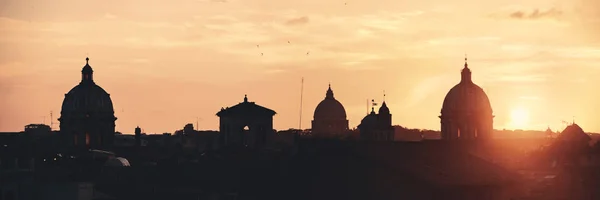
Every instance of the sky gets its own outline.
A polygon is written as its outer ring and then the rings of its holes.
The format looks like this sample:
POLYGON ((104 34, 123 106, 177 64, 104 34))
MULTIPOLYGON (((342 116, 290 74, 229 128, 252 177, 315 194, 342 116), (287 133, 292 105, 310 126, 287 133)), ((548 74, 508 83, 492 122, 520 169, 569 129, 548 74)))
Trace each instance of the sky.
POLYGON ((275 110, 274 125, 276 129, 300 128, 300 81, 304 77, 302 128, 309 128, 316 105, 324 98, 329 82, 337 98, 345 107, 351 127, 356 127, 366 114, 368 98, 381 103, 385 91, 385 100, 393 115, 393 124, 414 128, 439 130, 439 115, 444 96, 459 80, 466 53, 474 81, 487 93, 494 111, 494 129, 563 129, 566 121, 574 121, 588 132, 600 132, 600 95, 598 91, 600 68, 600 2, 595 0, 486 0, 420 0, 329 0, 276 1, 272 0, 52 0, 0 0, 0 131, 21 131, 26 124, 55 122, 52 128, 56 129, 64 94, 79 83, 86 56, 93 68, 95 82, 111 94, 116 116, 116 131, 131 134, 138 125, 148 133, 173 132, 188 123, 198 123, 200 130, 218 130, 218 119, 216 113, 222 107, 232 106, 242 101, 246 93, 250 101, 275 110))

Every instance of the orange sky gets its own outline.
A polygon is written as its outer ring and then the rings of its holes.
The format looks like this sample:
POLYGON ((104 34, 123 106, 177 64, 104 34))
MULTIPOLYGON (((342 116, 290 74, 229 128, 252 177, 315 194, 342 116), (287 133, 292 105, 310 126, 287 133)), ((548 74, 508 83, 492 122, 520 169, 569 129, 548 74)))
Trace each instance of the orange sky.
POLYGON ((60 0, 0 0, 0 131, 20 131, 28 123, 49 123, 51 110, 58 118, 64 94, 80 82, 80 72, 88 55, 95 74, 96 83, 110 93, 114 104, 118 131, 131 134, 137 124, 150 133, 172 132, 199 117, 200 129, 217 129, 218 119, 214 114, 221 108, 241 102, 245 93, 249 100, 278 111, 274 123, 277 129, 298 128, 300 77, 305 77, 303 128, 309 128, 315 106, 323 99, 330 81, 337 99, 345 106, 352 128, 359 124, 366 111, 366 98, 381 101, 383 89, 387 94, 386 99, 393 115, 393 123, 418 128, 439 129, 439 114, 443 99, 448 90, 459 81, 464 53, 468 53, 474 81, 487 92, 496 116, 494 128, 563 129, 562 120, 571 121, 573 117, 587 131, 600 132, 600 111, 598 90, 600 70, 600 4, 595 0, 570 1, 462 0, 453 1, 435 0, 410 1, 406 0, 312 0, 290 1, 260 0, 172 0, 88 0, 82 1, 60 0), (530 117, 528 122, 514 122, 526 114, 530 117))

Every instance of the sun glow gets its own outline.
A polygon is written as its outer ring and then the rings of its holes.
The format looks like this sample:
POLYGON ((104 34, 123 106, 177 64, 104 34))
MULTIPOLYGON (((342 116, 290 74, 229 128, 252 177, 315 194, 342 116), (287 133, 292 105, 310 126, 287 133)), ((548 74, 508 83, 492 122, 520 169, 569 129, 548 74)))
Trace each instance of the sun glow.
POLYGON ((529 114, 528 110, 521 108, 516 108, 511 111, 510 126, 511 128, 516 129, 522 129, 526 128, 529 124, 529 114))

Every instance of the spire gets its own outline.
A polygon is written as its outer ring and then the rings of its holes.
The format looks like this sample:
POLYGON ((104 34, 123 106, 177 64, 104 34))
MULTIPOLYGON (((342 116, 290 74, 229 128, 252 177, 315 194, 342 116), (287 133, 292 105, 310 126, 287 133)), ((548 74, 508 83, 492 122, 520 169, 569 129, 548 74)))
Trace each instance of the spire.
POLYGON ((383 90, 383 103, 385 103, 385 99, 386 93, 385 95, 385 90, 383 90))
POLYGON ((93 83, 93 70, 89 64, 89 59, 90 58, 86 57, 86 65, 83 67, 82 72, 82 79, 81 83, 93 83))
POLYGON ((248 102, 248 99, 246 94, 245 93, 244 102, 248 102))
POLYGON ((461 83, 472 83, 471 74, 471 70, 468 68, 467 57, 465 53, 465 62, 464 67, 461 72, 461 83))
POLYGON ((331 90, 331 85, 330 83, 327 91, 326 94, 326 99, 334 99, 334 95, 332 89, 331 90))
POLYGON ((385 101, 383 101, 379 109, 379 114, 389 114, 390 112, 389 107, 388 109, 387 105, 385 101))

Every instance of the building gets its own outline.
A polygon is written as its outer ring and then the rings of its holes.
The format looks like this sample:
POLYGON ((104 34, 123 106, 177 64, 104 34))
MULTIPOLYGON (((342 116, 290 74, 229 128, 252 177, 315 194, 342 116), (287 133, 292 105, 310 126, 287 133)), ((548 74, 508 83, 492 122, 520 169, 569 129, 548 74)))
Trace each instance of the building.
POLYGON ((465 63, 461 73, 461 81, 448 92, 443 103, 440 116, 441 122, 441 136, 443 140, 465 139, 488 138, 492 136, 493 126, 493 116, 490 102, 486 94, 481 87, 477 86, 471 79, 471 71, 468 67, 467 59, 465 57, 465 63))
POLYGON ((371 113, 365 117, 363 119, 358 127, 360 131, 360 139, 368 141, 394 141, 394 137, 395 131, 391 121, 392 116, 389 109, 384 101, 379 110, 378 114, 376 114, 373 107, 371 113))
POLYGON ((256 104, 255 102, 249 102, 247 97, 245 94, 244 101, 232 107, 223 108, 216 114, 220 119, 220 133, 222 146, 237 146, 256 147, 260 148, 265 146, 268 138, 274 135, 273 124, 273 117, 276 113, 275 111, 256 104))
POLYGON ((339 101, 335 99, 334 94, 331 88, 330 84, 326 94, 325 99, 320 102, 317 106, 314 112, 314 118, 312 122, 312 135, 337 135, 342 134, 348 131, 349 127, 345 109, 343 105, 339 101))
POLYGON ((62 105, 60 121, 60 131, 68 146, 87 149, 109 149, 113 143, 115 132, 115 124, 116 118, 114 114, 112 101, 109 94, 94 82, 93 75, 93 71, 89 63, 89 58, 86 58, 86 64, 82 70, 82 77, 81 82, 66 94, 62 105))

